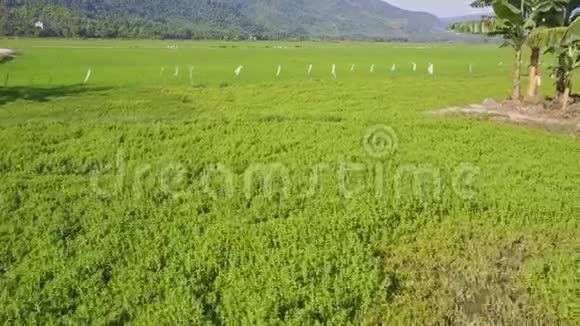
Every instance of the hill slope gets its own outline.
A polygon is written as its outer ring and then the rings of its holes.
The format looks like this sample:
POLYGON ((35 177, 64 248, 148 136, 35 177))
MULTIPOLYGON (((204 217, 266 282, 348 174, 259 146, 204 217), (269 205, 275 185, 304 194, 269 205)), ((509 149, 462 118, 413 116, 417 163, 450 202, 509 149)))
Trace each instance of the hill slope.
POLYGON ((437 17, 426 13, 412 12, 400 9, 380 0, 165 0, 1 0, 0 31, 3 35, 30 35, 35 33, 47 36, 110 37, 244 38, 252 35, 262 38, 403 38, 432 32, 440 28, 441 23, 437 17), (37 19, 46 22, 46 28, 42 32, 34 29, 34 23, 37 19))

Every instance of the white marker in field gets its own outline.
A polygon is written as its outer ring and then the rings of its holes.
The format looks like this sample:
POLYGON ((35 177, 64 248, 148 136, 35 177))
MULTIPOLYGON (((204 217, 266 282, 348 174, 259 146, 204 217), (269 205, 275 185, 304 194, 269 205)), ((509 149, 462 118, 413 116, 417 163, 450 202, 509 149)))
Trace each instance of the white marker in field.
POLYGON ((434 66, 431 62, 428 67, 428 69, 427 69, 429 74, 432 75, 434 74, 434 66))
POLYGON ((373 73, 375 68, 375 64, 372 64, 370 68, 370 72, 373 73))
POLYGON ((241 65, 237 67, 234 71, 234 72, 236 76, 240 76, 241 73, 244 67, 242 66, 244 65, 241 65))
POLYGON ((92 74, 92 70, 90 69, 89 68, 86 74, 85 78, 83 82, 85 85, 88 82, 92 74))
POLYGON ((194 68, 195 68, 194 66, 190 66, 189 69, 189 75, 190 83, 193 83, 193 76, 194 68))
POLYGON ((413 62, 412 67, 412 71, 415 72, 416 72, 417 68, 417 64, 413 62))
POLYGON ((397 68, 396 65, 397 64, 393 64, 391 68, 391 72, 395 72, 397 68))
POLYGON ((311 63, 308 68, 308 75, 310 76, 312 72, 313 66, 311 63))
POLYGON ((336 66, 337 65, 333 64, 331 69, 331 73, 334 78, 337 78, 336 71, 336 66))
POLYGON ((355 66, 353 63, 350 68, 350 72, 354 72, 355 66))
POLYGON ((179 75, 179 66, 175 66, 174 77, 178 77, 179 75))
POLYGON ((279 77, 282 71, 282 66, 280 65, 278 65, 277 70, 276 77, 279 77))

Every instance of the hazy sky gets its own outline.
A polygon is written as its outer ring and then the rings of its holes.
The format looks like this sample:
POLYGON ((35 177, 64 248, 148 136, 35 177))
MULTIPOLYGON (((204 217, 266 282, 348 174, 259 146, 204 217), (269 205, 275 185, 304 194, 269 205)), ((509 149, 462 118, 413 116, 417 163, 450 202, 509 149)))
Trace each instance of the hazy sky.
POLYGON ((387 2, 398 7, 405 9, 417 11, 424 11, 429 12, 441 17, 446 17, 457 16, 483 12, 480 10, 469 7, 469 3, 473 0, 384 0, 387 2))

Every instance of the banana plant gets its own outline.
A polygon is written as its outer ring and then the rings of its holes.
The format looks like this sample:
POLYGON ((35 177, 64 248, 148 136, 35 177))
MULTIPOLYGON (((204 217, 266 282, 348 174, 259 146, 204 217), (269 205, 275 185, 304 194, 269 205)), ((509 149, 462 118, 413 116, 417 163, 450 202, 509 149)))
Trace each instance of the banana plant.
POLYGON ((526 100, 533 101, 537 98, 539 90, 539 65, 541 53, 542 50, 546 45, 547 40, 537 36, 542 34, 535 34, 534 31, 539 28, 549 28, 557 26, 562 26, 564 23, 565 7, 567 0, 552 0, 548 1, 538 1, 532 8, 534 14, 536 12, 535 27, 530 33, 526 42, 531 51, 528 76, 528 87, 526 95, 526 100))
POLYGON ((568 105, 572 88, 572 77, 574 70, 580 68, 580 49, 576 47, 567 46, 569 47, 558 47, 551 50, 558 56, 558 61, 557 65, 553 67, 555 75, 557 76, 556 86, 557 90, 557 96, 559 97, 562 107, 562 111, 568 111, 568 105))
POLYGON ((535 28, 531 31, 527 41, 527 45, 531 51, 529 70, 529 79, 528 88, 526 96, 527 100, 535 100, 539 92, 539 63, 542 50, 553 45, 555 40, 561 37, 566 28, 557 28, 569 25, 571 23, 573 10, 580 7, 580 0, 551 0, 547 1, 537 1, 532 8, 536 14, 536 23, 535 28), (544 30, 550 31, 547 34, 544 30))
POLYGON ((548 48, 547 53, 555 54, 558 59, 556 65, 552 67, 556 80, 556 98, 560 100, 563 112, 568 110, 568 105, 572 88, 572 79, 574 71, 580 67, 580 17, 578 17, 566 28, 557 28, 541 31, 544 37, 550 37, 558 41, 548 48))
POLYGON ((483 1, 474 5, 479 6, 490 5, 493 9, 495 13, 495 17, 485 17, 478 21, 461 22, 451 25, 450 29, 458 32, 476 34, 482 34, 490 36, 503 36, 504 42, 501 47, 511 46, 515 51, 512 99, 518 101, 521 97, 521 60, 522 50, 527 38, 526 36, 524 15, 522 11, 523 3, 522 0, 520 8, 516 7, 512 2, 505 0, 493 0, 491 1, 483 1))
POLYGON ((580 2, 580 0, 478 0, 470 4, 475 7, 492 7, 495 13, 495 17, 485 17, 479 21, 457 23, 450 26, 453 31, 494 36, 501 35, 505 41, 502 46, 511 46, 515 52, 512 100, 521 100, 521 63, 523 47, 528 44, 532 49, 530 69, 530 87, 528 91, 528 97, 534 97, 537 93, 537 75, 541 50, 541 40, 530 39, 531 32, 536 28, 557 26, 564 19, 566 10, 570 2, 580 2))

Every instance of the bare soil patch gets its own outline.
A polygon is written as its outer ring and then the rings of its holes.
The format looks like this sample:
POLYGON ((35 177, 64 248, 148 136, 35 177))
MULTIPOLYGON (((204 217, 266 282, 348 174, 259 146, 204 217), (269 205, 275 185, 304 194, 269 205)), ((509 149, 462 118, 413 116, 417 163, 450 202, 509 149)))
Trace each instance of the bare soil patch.
POLYGON ((481 104, 473 104, 461 107, 452 107, 438 110, 431 113, 437 116, 458 115, 465 115, 519 124, 548 129, 554 131, 571 132, 575 134, 580 134, 580 96, 572 97, 573 102, 566 112, 562 111, 559 103, 553 101, 549 101, 537 103, 530 103, 508 100, 500 102, 491 99, 487 99, 481 104))

